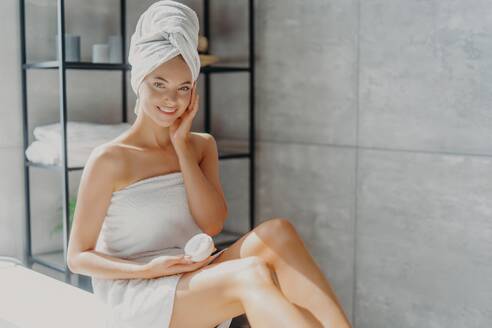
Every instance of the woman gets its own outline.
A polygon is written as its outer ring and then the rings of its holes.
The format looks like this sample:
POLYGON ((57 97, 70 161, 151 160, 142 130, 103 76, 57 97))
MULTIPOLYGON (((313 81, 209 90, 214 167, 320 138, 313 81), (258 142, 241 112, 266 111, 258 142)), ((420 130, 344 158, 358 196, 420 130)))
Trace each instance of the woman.
POLYGON ((219 178, 219 166, 216 142, 210 134, 190 132, 192 121, 198 110, 199 98, 196 85, 200 67, 197 49, 199 24, 195 12, 185 5, 172 1, 158 1, 149 7, 140 18, 130 44, 129 61, 132 66, 132 87, 137 95, 136 111, 137 119, 128 131, 115 139, 96 148, 91 154, 82 174, 70 240, 67 261, 71 271, 91 276, 95 294, 111 305, 113 327, 211 327, 217 325, 229 327, 231 318, 245 313, 252 327, 351 327, 329 284, 305 246, 293 225, 286 218, 274 218, 261 224, 229 247, 200 262, 193 263, 183 255, 183 246, 193 235, 203 232, 213 236, 220 232, 229 212, 219 178))

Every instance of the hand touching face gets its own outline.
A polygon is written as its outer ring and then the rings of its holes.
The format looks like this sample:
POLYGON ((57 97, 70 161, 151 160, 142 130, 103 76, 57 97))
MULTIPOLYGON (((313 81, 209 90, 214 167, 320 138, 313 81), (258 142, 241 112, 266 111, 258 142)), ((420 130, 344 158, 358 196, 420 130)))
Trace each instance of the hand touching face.
POLYGON ((179 147, 182 143, 186 143, 189 139, 190 131, 191 131, 192 121, 198 111, 199 107, 199 96, 197 93, 196 83, 192 90, 192 96, 189 104, 184 113, 178 118, 174 122, 170 127, 170 136, 171 140, 175 147, 177 146, 179 147))

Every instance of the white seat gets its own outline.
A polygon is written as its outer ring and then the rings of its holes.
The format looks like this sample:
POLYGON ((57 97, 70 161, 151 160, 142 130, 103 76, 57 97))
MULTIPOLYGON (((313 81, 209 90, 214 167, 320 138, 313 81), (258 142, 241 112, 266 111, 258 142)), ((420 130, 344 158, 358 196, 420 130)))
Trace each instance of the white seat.
POLYGON ((93 327, 106 327, 106 323, 109 316, 109 308, 93 294, 35 271, 13 262, 0 261, 0 326, 25 328, 34 327, 78 327, 82 328, 93 327))

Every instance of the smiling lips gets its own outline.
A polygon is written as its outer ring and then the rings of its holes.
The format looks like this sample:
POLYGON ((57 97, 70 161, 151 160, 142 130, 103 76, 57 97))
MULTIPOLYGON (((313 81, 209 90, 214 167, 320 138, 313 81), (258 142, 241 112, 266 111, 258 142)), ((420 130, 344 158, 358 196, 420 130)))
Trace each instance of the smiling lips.
POLYGON ((172 108, 164 107, 157 106, 157 107, 161 113, 168 114, 172 114, 176 112, 176 108, 172 108))

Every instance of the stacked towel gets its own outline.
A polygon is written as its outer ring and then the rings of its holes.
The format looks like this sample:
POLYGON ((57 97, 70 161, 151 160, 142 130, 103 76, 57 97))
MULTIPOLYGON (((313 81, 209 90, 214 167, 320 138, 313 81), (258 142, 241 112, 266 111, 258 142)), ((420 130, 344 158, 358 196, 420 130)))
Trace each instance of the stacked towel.
MULTIPOLYGON (((83 167, 85 164, 92 150, 97 146, 113 139, 129 128, 132 125, 128 123, 108 124, 101 124, 86 122, 81 122, 69 121, 67 124, 67 155, 69 167, 83 167)), ((62 161, 61 156, 61 127, 60 123, 47 124, 49 125, 38 126, 34 129, 33 134, 36 139, 27 149, 25 153, 28 159, 33 162, 50 165, 60 165, 62 161)))

